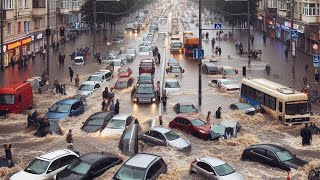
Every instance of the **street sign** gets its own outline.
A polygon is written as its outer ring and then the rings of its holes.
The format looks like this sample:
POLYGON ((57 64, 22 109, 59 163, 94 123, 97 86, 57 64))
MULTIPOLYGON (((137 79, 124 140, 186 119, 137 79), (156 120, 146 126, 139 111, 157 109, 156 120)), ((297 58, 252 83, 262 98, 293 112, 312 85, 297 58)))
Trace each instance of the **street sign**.
POLYGON ((296 30, 291 30, 291 38, 298 38, 298 31, 296 30))
POLYGON ((320 55, 313 55, 313 61, 314 67, 320 67, 320 55))
POLYGON ((221 29, 222 27, 222 23, 215 23, 214 26, 215 29, 221 29))
POLYGON ((194 50, 193 48, 193 59, 201 59, 199 58, 203 59, 204 57, 204 50, 203 48, 200 52, 198 49, 199 48, 195 48, 194 50))

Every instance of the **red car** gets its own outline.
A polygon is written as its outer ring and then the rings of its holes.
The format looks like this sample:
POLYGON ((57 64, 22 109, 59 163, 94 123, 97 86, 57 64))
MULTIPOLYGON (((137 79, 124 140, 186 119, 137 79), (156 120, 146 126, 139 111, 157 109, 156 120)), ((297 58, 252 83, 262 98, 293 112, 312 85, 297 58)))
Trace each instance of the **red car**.
POLYGON ((114 87, 116 89, 121 90, 119 89, 124 89, 130 87, 133 83, 134 79, 131 77, 120 77, 117 81, 114 87))
POLYGON ((192 134, 193 136, 206 140, 208 139, 210 132, 210 125, 205 123, 205 122, 200 119, 196 117, 191 116, 185 117, 187 116, 178 116, 172 120, 169 124, 169 127, 172 128, 176 128, 187 132, 188 133, 192 134))
POLYGON ((132 74, 132 70, 128 67, 122 67, 118 69, 118 76, 121 77, 128 77, 132 74))
POLYGON ((155 64, 153 60, 151 59, 142 59, 140 63, 139 70, 139 74, 144 73, 149 73, 154 74, 155 72, 155 64))

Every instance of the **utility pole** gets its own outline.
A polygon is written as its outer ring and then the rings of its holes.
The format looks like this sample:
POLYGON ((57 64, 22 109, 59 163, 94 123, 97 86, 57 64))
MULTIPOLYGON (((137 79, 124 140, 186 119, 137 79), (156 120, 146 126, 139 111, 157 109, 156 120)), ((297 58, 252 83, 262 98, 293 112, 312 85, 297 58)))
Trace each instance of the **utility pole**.
POLYGON ((198 104, 200 108, 202 104, 202 56, 200 56, 200 53, 202 49, 202 23, 201 18, 202 20, 201 16, 202 12, 202 0, 199 0, 199 44, 198 48, 199 62, 199 74, 198 91, 198 104))
POLYGON ((1 38, 0 36, 1 40, 1 70, 4 71, 4 49, 3 51, 4 43, 4 29, 3 31, 4 25, 3 21, 4 19, 4 15, 3 6, 4 2, 2 0, 1 2, 0 8, 1 10, 1 38))
POLYGON ((50 38, 49 40, 51 32, 50 27, 50 0, 47 0, 47 32, 46 30, 47 34, 46 32, 47 38, 47 44, 46 48, 47 58, 47 69, 48 77, 50 77, 50 60, 49 62, 50 55, 49 57, 50 51, 50 47, 49 42, 50 44, 50 38))
POLYGON ((251 48, 250 44, 251 42, 249 41, 251 41, 250 26, 250 0, 247 0, 247 4, 248 16, 247 18, 248 22, 247 21, 248 27, 248 67, 252 66, 251 65, 251 56, 250 52, 251 50, 250 46, 251 48))
POLYGON ((290 47, 291 46, 292 62, 292 78, 294 82, 295 76, 295 57, 296 53, 295 52, 296 46, 296 42, 293 38, 291 34, 292 29, 293 31, 294 25, 294 9, 295 7, 294 0, 291 0, 291 28, 290 35, 291 43, 290 47))
POLYGON ((95 55, 96 41, 96 0, 92 3, 94 3, 93 6, 94 9, 93 10, 94 15, 93 13, 94 16, 94 23, 93 27, 94 25, 93 32, 93 55, 95 55))

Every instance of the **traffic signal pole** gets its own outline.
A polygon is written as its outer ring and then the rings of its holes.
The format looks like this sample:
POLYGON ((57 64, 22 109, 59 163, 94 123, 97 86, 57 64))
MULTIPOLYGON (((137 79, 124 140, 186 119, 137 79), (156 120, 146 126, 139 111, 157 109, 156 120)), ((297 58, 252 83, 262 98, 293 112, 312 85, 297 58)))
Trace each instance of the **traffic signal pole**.
POLYGON ((50 27, 50 0, 47 0, 47 31, 50 33, 46 33, 47 37, 47 46, 44 48, 46 48, 47 62, 47 72, 49 79, 50 77, 50 59, 49 61, 50 55, 49 57, 50 51, 50 38, 49 40, 51 32, 50 27))
MULTIPOLYGON (((202 56, 199 55, 199 74, 198 91, 198 104, 200 108, 202 104, 202 56)), ((199 50, 198 55, 201 52, 202 48, 202 23, 201 21, 202 17, 201 19, 202 9, 202 0, 199 0, 199 43, 198 52, 199 50)))

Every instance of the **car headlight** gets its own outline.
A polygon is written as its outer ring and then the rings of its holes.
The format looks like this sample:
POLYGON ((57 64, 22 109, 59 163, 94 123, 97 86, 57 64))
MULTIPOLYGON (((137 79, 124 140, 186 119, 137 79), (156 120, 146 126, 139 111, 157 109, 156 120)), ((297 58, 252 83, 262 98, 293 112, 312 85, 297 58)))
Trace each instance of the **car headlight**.
POLYGON ((156 99, 154 98, 152 98, 152 100, 154 103, 156 99))
POLYGON ((199 132, 205 134, 207 132, 203 130, 199 130, 199 132))
POLYGON ((136 102, 137 102, 137 98, 134 98, 133 101, 136 102))

